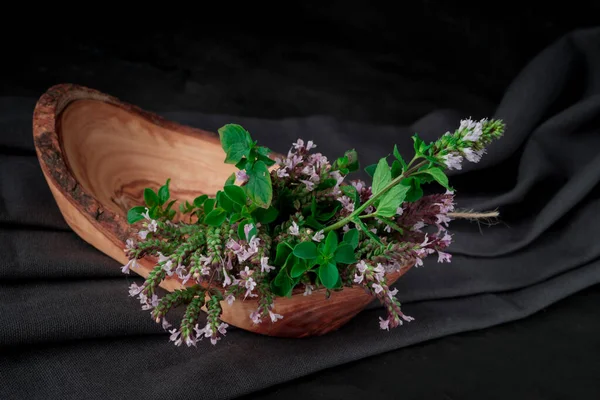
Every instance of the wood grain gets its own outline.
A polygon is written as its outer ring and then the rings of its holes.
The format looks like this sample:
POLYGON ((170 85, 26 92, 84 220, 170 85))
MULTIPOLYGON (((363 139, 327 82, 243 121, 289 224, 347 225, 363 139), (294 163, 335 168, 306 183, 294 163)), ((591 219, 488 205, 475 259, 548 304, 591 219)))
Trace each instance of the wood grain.
MULTIPOLYGON (((214 195, 230 174, 236 171, 234 166, 222 163, 225 157, 217 134, 176 123, 93 89, 71 84, 61 84, 51 88, 41 96, 34 110, 33 123, 33 137, 41 169, 58 206, 67 223, 77 235, 100 251, 122 264, 128 262, 124 252, 125 241, 134 234, 126 220, 126 212, 131 206, 143 204, 143 188, 158 187, 171 178, 170 190, 172 199, 191 200, 201 194, 214 195)), ((332 293, 329 298, 325 298, 325 290, 318 290, 308 297, 299 292, 288 298, 276 298, 274 311, 284 316, 282 320, 254 325, 248 316, 258 307, 255 299, 236 301, 230 306, 224 302, 222 319, 229 324, 250 331, 271 336, 300 337, 325 334, 345 324, 374 299, 357 286, 332 293)), ((148 276, 156 260, 146 257, 134 271, 144 277, 148 276)), ((182 286, 174 274, 160 285, 170 292, 182 286)), ((394 282, 411 267, 409 266, 387 277, 390 284, 394 282)))

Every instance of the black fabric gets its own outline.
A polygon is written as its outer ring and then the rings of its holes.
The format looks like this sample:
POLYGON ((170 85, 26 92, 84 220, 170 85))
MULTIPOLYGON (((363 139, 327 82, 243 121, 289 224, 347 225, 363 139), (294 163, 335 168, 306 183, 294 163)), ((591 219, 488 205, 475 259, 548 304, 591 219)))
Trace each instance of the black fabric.
MULTIPOLYGON (((402 369, 387 376, 391 386, 397 381, 400 395, 408 386, 413 397, 421 397, 417 383, 429 385, 428 379, 409 374, 412 362, 401 348, 462 332, 477 330, 528 317, 558 301, 600 282, 600 246, 594 239, 598 234, 599 125, 600 91, 600 30, 592 29, 569 34, 542 52, 513 80, 497 103, 477 104, 479 99, 464 97, 460 107, 427 105, 425 116, 411 111, 375 124, 382 107, 355 105, 356 112, 341 111, 319 116, 317 109, 308 109, 307 115, 267 115, 239 104, 239 113, 206 107, 199 112, 173 106, 160 107, 162 99, 147 99, 142 89, 120 97, 154 109, 168 118, 211 131, 228 122, 242 123, 262 143, 283 152, 296 137, 314 138, 322 152, 332 157, 350 147, 358 148, 365 166, 396 145, 408 155, 413 131, 430 140, 455 126, 460 118, 474 114, 505 119, 508 129, 505 137, 491 146, 483 161, 452 175, 460 208, 499 209, 502 223, 490 226, 454 221, 451 228, 455 235, 452 264, 439 264, 429 259, 422 268, 412 270, 396 284, 404 312, 417 320, 386 333, 378 329, 379 304, 375 303, 338 331, 322 337, 298 340, 262 337, 233 328, 216 347, 202 341, 197 350, 168 344, 168 336, 127 293, 130 282, 142 283, 141 278, 121 275, 119 265, 78 238, 66 225, 42 177, 31 143, 31 114, 36 96, 15 97, 14 83, 10 83, 0 103, 0 227, 0 345, 0 398, 148 398, 229 398, 257 392, 266 396, 279 396, 281 388, 267 393, 259 390, 392 350, 399 358, 378 358, 360 366, 402 369)), ((115 61, 110 67, 142 87, 158 70, 115 61)), ((375 61, 362 67, 378 80, 379 88, 385 86, 385 72, 375 61)), ((343 382, 355 381, 362 368, 349 366, 343 382)), ((320 376, 328 397, 335 395, 335 387, 327 387, 330 371, 320 376)), ((459 354, 441 354, 449 365, 465 360, 459 354)), ((599 391, 586 374, 578 376, 588 389, 599 391)), ((189 95, 201 89, 187 81, 184 92, 189 95)), ((419 354, 435 365, 437 352, 419 354)), ((358 90, 368 92, 369 79, 363 79, 358 90)), ((461 396, 471 391, 455 387, 450 392, 461 396)), ((349 106, 345 100, 330 101, 342 109, 349 106)), ((350 51, 344 55, 350 60, 363 60, 350 51)), ((432 386, 430 395, 448 393, 432 386)), ((598 349, 598 341, 591 339, 590 347, 598 349)), ((306 388, 312 381, 303 380, 299 387, 306 388)), ((597 299, 597 291, 587 291, 592 299, 597 299)), ((377 391, 376 385, 362 388, 377 391)))

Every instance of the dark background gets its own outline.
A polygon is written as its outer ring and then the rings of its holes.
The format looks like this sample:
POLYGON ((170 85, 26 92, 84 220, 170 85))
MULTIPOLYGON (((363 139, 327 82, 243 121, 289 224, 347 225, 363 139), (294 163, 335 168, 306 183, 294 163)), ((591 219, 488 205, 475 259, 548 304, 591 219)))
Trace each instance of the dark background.
MULTIPOLYGON (((259 12, 253 6, 242 10, 234 5, 236 16, 198 4, 199 10, 184 17, 161 15, 161 8, 142 8, 153 17, 137 19, 112 15, 92 20, 92 16, 56 19, 35 15, 21 31, 6 30, 12 39, 4 44, 5 61, 0 89, 3 96, 39 97, 50 85, 69 82, 92 87, 149 110, 160 112, 190 110, 208 114, 224 114, 263 118, 278 118, 319 115, 374 124, 411 124, 435 109, 453 108, 478 118, 490 114, 513 79, 532 58, 558 38, 576 29, 591 27, 600 22, 600 6, 595 2, 544 3, 542 7, 504 4, 452 5, 437 0, 417 3, 398 3, 396 7, 369 6, 296 4, 259 12)), ((597 307, 600 303, 600 289, 597 285, 572 296, 524 320, 474 332, 459 334, 412 346, 331 369, 274 387, 248 397, 281 398, 362 398, 375 395, 396 398, 597 398, 600 394, 598 385, 600 330, 597 307)))

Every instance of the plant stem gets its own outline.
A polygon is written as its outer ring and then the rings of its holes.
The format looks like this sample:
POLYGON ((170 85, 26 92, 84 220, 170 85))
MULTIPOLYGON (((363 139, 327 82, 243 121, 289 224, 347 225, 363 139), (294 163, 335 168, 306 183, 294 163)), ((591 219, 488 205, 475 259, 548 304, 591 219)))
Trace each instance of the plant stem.
MULTIPOLYGON (((428 162, 426 161, 422 161, 418 163, 418 164, 411 168, 410 167, 417 158, 413 158, 407 167, 407 171, 404 172, 400 175, 394 179, 377 194, 378 195, 373 196, 351 214, 343 219, 325 228, 323 231, 325 233, 332 230, 338 229, 350 222, 358 216, 367 208, 371 205, 380 197, 393 187, 399 183, 404 179, 408 177, 422 166, 428 162)), ((375 213, 367 215, 363 217, 365 218, 375 216, 375 213)))

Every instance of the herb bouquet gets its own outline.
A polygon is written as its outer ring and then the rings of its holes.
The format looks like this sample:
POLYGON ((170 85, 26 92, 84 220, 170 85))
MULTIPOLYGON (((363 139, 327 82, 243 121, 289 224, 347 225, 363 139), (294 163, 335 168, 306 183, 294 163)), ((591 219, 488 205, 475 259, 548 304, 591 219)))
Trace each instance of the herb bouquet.
POLYGON ((203 193, 192 201, 180 202, 178 214, 169 193, 170 179, 156 191, 147 187, 144 192, 145 205, 130 208, 127 220, 138 228, 137 237, 128 239, 125 251, 130 261, 121 268, 124 274, 135 268, 141 258, 152 257, 157 264, 141 286, 132 283, 129 293, 139 299, 143 309, 150 311, 152 318, 171 333, 170 340, 177 344, 194 345, 204 337, 216 344, 229 326, 222 318, 224 307, 234 307, 236 302, 252 302, 256 307, 243 316, 254 324, 277 324, 281 318, 294 318, 293 314, 278 313, 277 301, 293 296, 329 296, 333 293, 358 288, 383 304, 386 313, 378 321, 380 328, 388 330, 414 319, 402 312, 396 289, 391 288, 390 277, 411 266, 421 266, 426 256, 436 254, 438 262, 450 262, 452 256, 445 250, 453 240, 447 226, 455 215, 453 190, 444 171, 448 169, 460 169, 462 161, 478 162, 491 141, 502 136, 505 124, 499 120, 474 121, 467 118, 453 133, 447 132, 435 142, 427 143, 414 134, 414 157, 406 163, 395 146, 391 163, 387 156, 365 169, 372 178, 371 186, 360 180, 347 180, 351 173, 360 169, 357 152, 352 149, 332 162, 315 150, 318 146, 312 141, 297 140, 285 157, 275 158, 270 149, 259 145, 243 127, 231 123, 219 129, 220 142, 226 155, 224 162, 235 165, 238 171, 230 176, 213 198, 203 193), (159 298, 157 287, 166 278, 181 280, 181 288, 159 298), (173 327, 166 319, 167 312, 181 304, 186 307, 178 327, 173 327), (424 196, 422 185, 435 184, 443 190, 424 196), (206 323, 199 324, 202 309, 207 312, 206 323))

